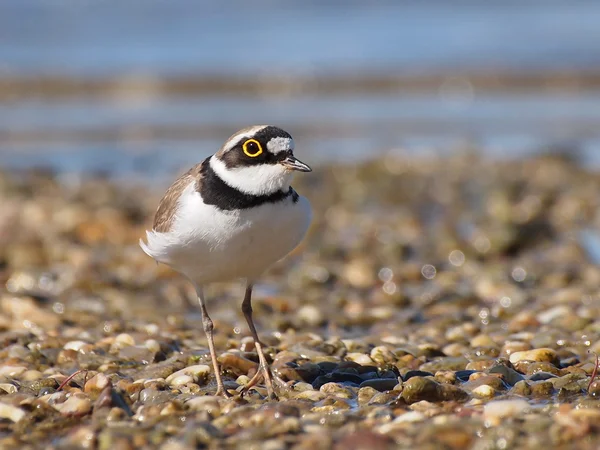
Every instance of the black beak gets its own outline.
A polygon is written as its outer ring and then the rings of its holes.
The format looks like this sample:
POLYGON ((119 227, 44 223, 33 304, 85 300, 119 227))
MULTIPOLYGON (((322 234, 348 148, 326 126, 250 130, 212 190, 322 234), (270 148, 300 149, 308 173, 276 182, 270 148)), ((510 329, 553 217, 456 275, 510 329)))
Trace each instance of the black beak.
POLYGON ((285 159, 281 161, 281 164, 288 169, 297 171, 306 172, 311 172, 312 170, 308 165, 300 161, 292 155, 288 155, 285 159))

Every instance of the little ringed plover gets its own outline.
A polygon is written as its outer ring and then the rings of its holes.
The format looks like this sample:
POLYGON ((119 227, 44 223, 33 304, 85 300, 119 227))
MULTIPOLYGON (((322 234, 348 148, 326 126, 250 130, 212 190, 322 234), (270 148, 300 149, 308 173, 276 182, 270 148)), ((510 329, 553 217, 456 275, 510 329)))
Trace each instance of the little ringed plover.
POLYGON ((219 151, 193 167, 179 178, 168 188, 156 211, 152 230, 146 232, 147 242, 139 241, 144 252, 160 263, 166 264, 187 278, 195 286, 217 384, 217 395, 229 396, 223 385, 213 341, 213 324, 206 309, 203 286, 212 282, 244 279, 246 283, 245 295, 242 304, 242 310, 252 335, 260 363, 259 370, 242 392, 246 391, 263 379, 270 397, 274 397, 273 380, 253 322, 251 300, 253 283, 270 266, 293 250, 303 238, 311 222, 311 209, 308 201, 289 186, 294 171, 310 172, 311 168, 294 157, 294 142, 290 134, 274 126, 261 125, 249 127, 237 132, 226 141, 219 151))

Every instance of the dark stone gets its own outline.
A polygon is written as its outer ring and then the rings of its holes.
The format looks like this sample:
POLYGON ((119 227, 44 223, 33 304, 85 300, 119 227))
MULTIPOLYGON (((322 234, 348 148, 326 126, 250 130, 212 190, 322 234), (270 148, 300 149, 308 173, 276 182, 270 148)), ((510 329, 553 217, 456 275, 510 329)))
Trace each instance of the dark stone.
POLYGON ((359 388, 367 387, 371 387, 381 392, 392 390, 398 383, 398 378, 380 378, 378 379, 371 379, 364 382, 360 384, 359 388))
POLYGON ((523 375, 513 369, 501 364, 497 364, 489 369, 487 373, 497 373, 502 375, 504 381, 510 386, 514 386, 516 383, 525 379, 523 375))
POLYGON ((338 363, 328 361, 318 362, 317 364, 321 369, 323 372, 328 373, 333 371, 338 367, 338 363))
POLYGON ((434 374, 433 373, 419 370, 412 370, 410 371, 409 371, 402 377, 403 381, 406 381, 413 377, 419 377, 434 376, 434 374))
POLYGON ((475 373, 479 372, 475 370, 460 370, 456 372, 455 373, 456 377, 460 382, 464 382, 468 381, 470 376, 474 373, 475 373))
POLYGON ((331 382, 340 383, 346 386, 358 387, 364 380, 359 376, 355 374, 339 372, 332 372, 318 377, 314 380, 312 384, 313 388, 318 390, 325 384, 331 382))
POLYGON ((540 381, 547 380, 553 378, 557 378, 557 375, 547 372, 541 371, 535 373, 529 377, 530 382, 531 381, 540 381))

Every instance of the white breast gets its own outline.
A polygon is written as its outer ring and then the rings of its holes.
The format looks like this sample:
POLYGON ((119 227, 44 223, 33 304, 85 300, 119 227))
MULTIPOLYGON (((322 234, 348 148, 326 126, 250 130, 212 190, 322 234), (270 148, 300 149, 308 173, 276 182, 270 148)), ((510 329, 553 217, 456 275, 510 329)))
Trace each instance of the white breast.
POLYGON ((190 183, 181 195, 175 221, 168 233, 147 232, 148 244, 140 243, 145 252, 159 262, 167 264, 199 284, 241 278, 254 279, 274 263, 285 256, 297 246, 305 235, 311 220, 311 210, 308 201, 301 196, 296 204, 290 196, 282 202, 268 203, 255 208, 231 211, 224 211, 204 203, 200 195, 194 188, 194 183, 190 183))

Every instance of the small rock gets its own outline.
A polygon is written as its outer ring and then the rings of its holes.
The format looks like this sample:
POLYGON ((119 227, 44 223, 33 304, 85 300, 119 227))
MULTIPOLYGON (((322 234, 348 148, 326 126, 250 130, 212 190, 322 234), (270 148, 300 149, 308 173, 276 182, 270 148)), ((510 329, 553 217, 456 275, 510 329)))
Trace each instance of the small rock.
POLYGON ((512 353, 509 357, 510 362, 514 364, 520 361, 549 362, 551 363, 558 361, 557 354, 553 349, 547 348, 532 349, 534 350, 519 351, 512 353))
POLYGON ((411 370, 407 372, 406 372, 403 377, 402 377, 404 381, 406 381, 414 377, 421 377, 434 376, 434 373, 429 372, 420 370, 411 370))
POLYGON ((479 347, 494 347, 497 345, 496 344, 489 335, 483 334, 479 334, 471 339, 470 345, 472 348, 479 347))
POLYGON ((504 356, 509 356, 516 352, 526 351, 531 349, 531 345, 528 343, 520 341, 508 341, 501 347, 500 354, 504 356))
POLYGON ((371 387, 367 386, 368 387, 361 387, 358 392, 358 397, 357 395, 359 405, 366 405, 375 395, 379 393, 380 392, 371 387))
POLYGON ((296 312, 296 318, 302 323, 308 326, 315 327, 320 325, 324 322, 324 318, 323 314, 320 309, 314 305, 308 304, 303 306, 296 312))
POLYGON ((111 383, 107 376, 102 373, 98 373, 88 380, 85 384, 84 388, 84 392, 89 393, 99 393, 111 383))
POLYGON ((496 373, 501 374, 503 379, 511 386, 514 386, 518 381, 524 380, 524 376, 518 372, 513 369, 502 364, 497 364, 492 367, 487 371, 490 373, 496 373))
POLYGON ((552 378, 556 378, 559 377, 555 374, 547 372, 541 371, 537 371, 539 372, 536 372, 532 375, 529 378, 530 381, 544 381, 552 378))
POLYGON ((251 371, 255 373, 258 368, 258 363, 257 363, 246 358, 239 353, 227 352, 218 357, 218 360, 222 368, 231 372, 236 376, 243 375, 248 375, 251 371))
POLYGON ((463 370, 455 372, 456 377, 459 381, 464 382, 468 381, 470 376, 475 373, 477 373, 477 371, 473 370, 463 370))
POLYGON ((494 388, 492 386, 488 385, 481 385, 472 390, 472 394, 477 397, 480 398, 490 398, 494 397, 496 392, 494 388))
POLYGON ((7 419, 15 423, 21 420, 26 415, 26 411, 18 407, 8 404, 0 402, 0 418, 7 419))
POLYGON ((524 380, 523 380, 516 383, 511 390, 510 389, 511 394, 518 395, 526 397, 530 396, 532 392, 531 385, 531 384, 524 380))
POLYGON ((165 380, 167 384, 172 385, 177 382, 179 386, 185 384, 193 382, 197 383, 201 383, 205 382, 208 377, 210 373, 210 367, 207 365, 200 364, 202 365, 197 365, 189 366, 176 372, 168 376, 165 380), (185 379, 182 377, 187 377, 185 379))
POLYGON ((371 350, 370 355, 371 360, 380 365, 393 364, 397 361, 397 359, 393 352, 385 346, 376 346, 371 350))
POLYGON ((215 415, 216 413, 220 412, 219 398, 215 396, 198 396, 192 398, 184 404, 193 411, 206 411, 211 414, 215 415))
POLYGON ((363 365, 373 365, 374 363, 375 362, 371 359, 369 355, 361 353, 348 353, 346 356, 347 359, 353 362, 363 365))
POLYGON ((65 402, 58 404, 54 405, 54 408, 58 410, 61 414, 66 415, 82 415, 86 414, 91 411, 92 406, 91 402, 88 397, 81 394, 75 394, 68 398, 65 402))
POLYGON ((13 394, 17 392, 18 390, 17 386, 14 385, 9 383, 0 383, 0 389, 8 394, 13 394))
POLYGON ((397 384, 399 383, 397 378, 381 378, 377 379, 373 379, 367 380, 361 383, 359 387, 362 388, 367 387, 371 387, 381 392, 389 391, 394 389, 397 384))
POLYGON ((404 382, 401 397, 409 404, 424 400, 430 401, 434 402, 440 400, 439 384, 431 379, 419 376, 415 376, 404 382))
POLYGON ((124 333, 118 334, 115 338, 114 342, 120 344, 124 346, 131 346, 135 345, 135 340, 131 335, 124 333))
POLYGON ((336 383, 331 382, 323 385, 320 389, 321 392, 328 395, 332 395, 336 397, 345 398, 353 398, 354 394, 348 389, 336 383))
POLYGON ((63 347, 66 350, 71 350, 78 351, 83 347, 87 345, 88 345, 88 343, 80 340, 75 340, 77 341, 71 341, 66 343, 63 347))
POLYGON ((182 374, 174 377, 170 377, 169 384, 171 386, 177 388, 194 382, 194 378, 191 376, 186 374, 182 374))
POLYGON ((409 411, 397 417, 393 422, 396 423, 413 423, 420 422, 426 420, 426 415, 418 411, 409 411))
POLYGON ((17 377, 27 371, 27 367, 21 366, 5 365, 0 367, 0 377, 17 377))
POLYGON ((433 361, 421 365, 420 369, 424 371, 435 372, 442 370, 454 370, 452 371, 464 370, 469 362, 465 357, 461 356, 457 357, 445 357, 439 358, 433 361))
POLYGON ((312 390, 306 390, 293 395, 293 398, 299 400, 308 400, 313 403, 320 401, 327 397, 327 395, 320 391, 312 390))
POLYGON ((484 405, 484 419, 489 425, 496 426, 500 424, 502 420, 506 418, 517 417, 530 409, 530 405, 527 401, 520 399, 513 399, 509 400, 503 400, 491 401, 484 405))
POLYGON ((531 394, 535 397, 545 397, 543 398, 551 397, 554 393, 554 388, 553 384, 549 381, 542 381, 534 383, 531 387, 531 394))
POLYGON ((571 308, 565 305, 559 305, 554 307, 550 308, 539 313, 536 318, 540 323, 544 324, 548 324, 555 319, 563 316, 567 316, 571 314, 571 308))

